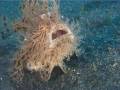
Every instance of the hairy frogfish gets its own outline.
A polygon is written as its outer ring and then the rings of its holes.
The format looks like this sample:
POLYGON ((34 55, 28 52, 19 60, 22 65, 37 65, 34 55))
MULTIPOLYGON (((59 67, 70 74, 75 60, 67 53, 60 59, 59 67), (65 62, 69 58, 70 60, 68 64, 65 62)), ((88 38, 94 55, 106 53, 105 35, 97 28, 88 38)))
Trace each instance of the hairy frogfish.
POLYGON ((24 34, 25 40, 24 38, 24 43, 21 47, 14 59, 15 60, 15 64, 13 70, 13 77, 18 78, 22 78, 24 74, 23 75, 23 70, 26 69, 30 71, 33 71, 38 72, 41 79, 42 80, 46 81, 50 79, 52 71, 53 71, 54 67, 58 66, 65 74, 66 72, 66 67, 64 63, 64 59, 70 57, 74 53, 76 48, 75 46, 76 42, 76 38, 75 36, 68 25, 63 21, 60 18, 60 16, 58 8, 58 1, 54 0, 50 0, 48 3, 48 0, 24 0, 22 3, 22 8, 21 6, 22 12, 22 18, 14 23, 14 27, 15 31, 22 31, 24 34))

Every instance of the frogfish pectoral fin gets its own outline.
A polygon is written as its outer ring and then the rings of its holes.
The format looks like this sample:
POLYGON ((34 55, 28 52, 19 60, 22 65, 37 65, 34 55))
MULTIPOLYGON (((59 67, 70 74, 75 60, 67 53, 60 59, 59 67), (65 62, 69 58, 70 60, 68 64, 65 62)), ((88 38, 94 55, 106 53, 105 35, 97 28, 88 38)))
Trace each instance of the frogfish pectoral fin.
POLYGON ((50 79, 51 75, 51 73, 52 71, 48 69, 43 69, 45 70, 41 70, 40 73, 40 78, 45 81, 48 81, 50 79))
POLYGON ((64 62, 63 62, 59 64, 59 66, 64 73, 67 73, 68 71, 68 69, 64 62))

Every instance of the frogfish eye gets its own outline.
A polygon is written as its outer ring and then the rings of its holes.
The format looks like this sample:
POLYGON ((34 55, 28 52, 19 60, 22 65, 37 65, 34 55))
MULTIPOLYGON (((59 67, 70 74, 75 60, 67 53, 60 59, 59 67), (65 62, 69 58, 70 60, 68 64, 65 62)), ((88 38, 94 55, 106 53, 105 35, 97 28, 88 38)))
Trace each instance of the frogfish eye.
POLYGON ((63 30, 57 30, 57 31, 52 33, 52 40, 53 40, 65 34, 67 34, 67 31, 63 30))

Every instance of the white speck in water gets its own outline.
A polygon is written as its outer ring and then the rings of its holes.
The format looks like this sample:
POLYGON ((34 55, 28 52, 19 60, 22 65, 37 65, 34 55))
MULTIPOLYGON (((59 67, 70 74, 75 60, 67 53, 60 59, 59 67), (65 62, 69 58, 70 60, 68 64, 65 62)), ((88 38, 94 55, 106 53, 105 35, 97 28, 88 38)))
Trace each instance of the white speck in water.
POLYGON ((26 41, 28 39, 26 38, 23 40, 26 41))
POLYGON ((3 79, 1 76, 0 78, 1 82, 3 79))
POLYGON ((80 75, 80 73, 78 72, 75 74, 80 75))
POLYGON ((74 72, 77 70, 73 69, 73 73, 74 72))
POLYGON ((62 20, 64 17, 65 16, 61 16, 62 20))
POLYGON ((117 63, 115 63, 114 62, 113 67, 117 66, 117 63))

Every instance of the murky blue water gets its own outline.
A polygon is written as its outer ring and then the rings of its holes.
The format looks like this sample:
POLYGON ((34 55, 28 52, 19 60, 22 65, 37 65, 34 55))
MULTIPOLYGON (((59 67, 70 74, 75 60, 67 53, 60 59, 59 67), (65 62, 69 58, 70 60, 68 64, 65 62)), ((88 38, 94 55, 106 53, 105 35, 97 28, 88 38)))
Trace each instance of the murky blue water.
POLYGON ((68 18, 70 20, 74 19, 75 21, 79 21, 80 27, 80 32, 79 34, 81 43, 80 41, 79 47, 81 51, 80 52, 79 59, 74 56, 72 57, 70 62, 67 62, 68 67, 72 68, 70 74, 64 75, 64 74, 57 77, 49 82, 45 83, 39 82, 38 81, 32 82, 29 80, 22 85, 21 87, 16 89, 14 85, 10 83, 9 76, 9 72, 10 68, 11 60, 15 52, 19 47, 22 42, 22 39, 19 34, 12 31, 12 29, 11 25, 13 21, 19 18, 20 18, 21 14, 19 7, 20 7, 20 1, 18 0, 0 0, 0 90, 54 90, 120 90, 120 1, 110 0, 104 0, 99 1, 95 0, 61 0, 61 13, 64 18, 68 18))

